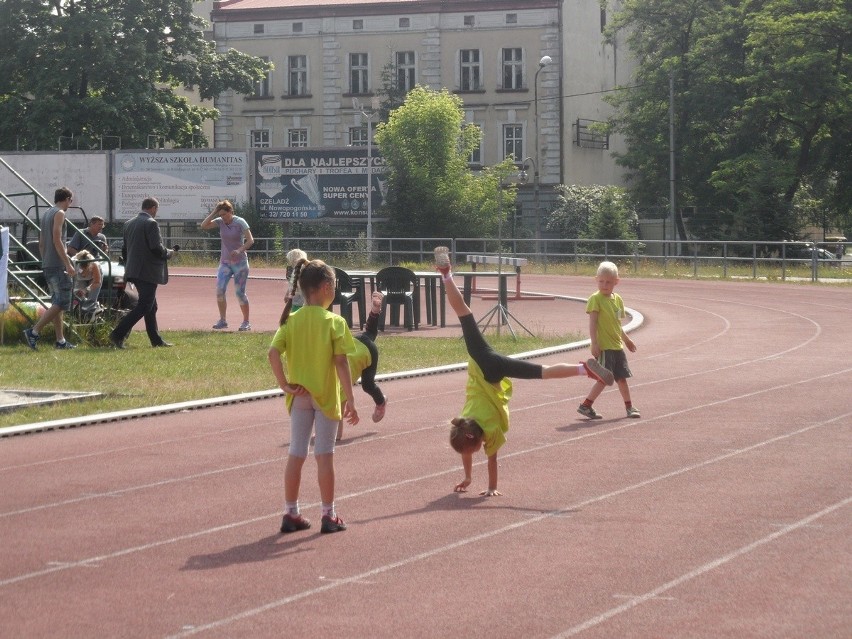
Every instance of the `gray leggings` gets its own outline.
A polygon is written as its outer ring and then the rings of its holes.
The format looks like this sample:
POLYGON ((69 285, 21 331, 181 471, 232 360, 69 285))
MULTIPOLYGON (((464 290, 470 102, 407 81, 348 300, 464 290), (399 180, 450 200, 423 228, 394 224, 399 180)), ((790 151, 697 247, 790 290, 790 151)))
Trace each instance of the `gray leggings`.
POLYGON ((291 439, 289 447, 289 454, 303 459, 307 457, 309 444, 312 431, 315 430, 314 455, 330 454, 334 452, 338 421, 330 419, 323 413, 310 395, 295 396, 290 413, 291 423, 291 439))

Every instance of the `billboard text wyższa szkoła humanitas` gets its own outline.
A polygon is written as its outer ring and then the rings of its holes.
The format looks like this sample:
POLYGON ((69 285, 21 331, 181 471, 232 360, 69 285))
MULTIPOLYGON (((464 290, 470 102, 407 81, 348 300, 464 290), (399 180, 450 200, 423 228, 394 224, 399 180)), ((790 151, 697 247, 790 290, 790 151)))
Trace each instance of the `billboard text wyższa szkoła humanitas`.
POLYGON ((373 148, 368 166, 367 147, 269 150, 259 149, 254 151, 255 183, 255 205, 260 217, 272 219, 308 220, 315 219, 368 219, 368 197, 372 197, 370 209, 374 215, 380 208, 386 196, 386 170, 383 159, 373 148))

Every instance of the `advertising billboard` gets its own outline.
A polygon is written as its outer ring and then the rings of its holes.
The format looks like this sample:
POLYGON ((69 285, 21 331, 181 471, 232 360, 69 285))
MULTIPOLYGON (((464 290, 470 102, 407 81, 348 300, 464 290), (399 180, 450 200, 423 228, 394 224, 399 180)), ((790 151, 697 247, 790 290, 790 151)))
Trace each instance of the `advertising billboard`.
POLYGON ((204 218, 219 200, 228 199, 235 203, 242 203, 248 199, 248 178, 247 153, 240 151, 223 151, 203 150, 181 151, 156 150, 152 151, 116 151, 114 157, 114 210, 116 220, 125 220, 137 215, 144 197, 155 197, 159 202, 158 218, 165 220, 179 220, 196 221, 204 218))
MULTIPOLYGON (((109 220, 109 174, 110 160, 108 151, 80 152, 78 151, 51 152, 4 153, 3 158, 12 168, 50 203, 39 207, 42 214, 53 202, 55 189, 67 186, 73 193, 73 203, 68 216, 76 224, 82 223, 83 217, 78 209, 82 208, 88 216, 97 215, 109 220)), ((0 172, 0 191, 9 194, 29 193, 29 189, 10 172, 3 168, 0 172)), ((19 216, 10 204, 0 198, 0 222, 19 222, 19 216)), ((32 196, 10 197, 15 205, 25 213, 36 202, 32 196)), ((32 211, 28 214, 35 220, 36 215, 32 211)))
POLYGON ((370 211, 374 215, 380 208, 386 195, 386 170, 383 160, 373 148, 368 167, 367 147, 313 149, 297 148, 283 150, 255 149, 253 155, 255 174, 255 207, 262 218, 305 221, 316 220, 366 220, 368 216, 368 197, 372 198, 370 211))

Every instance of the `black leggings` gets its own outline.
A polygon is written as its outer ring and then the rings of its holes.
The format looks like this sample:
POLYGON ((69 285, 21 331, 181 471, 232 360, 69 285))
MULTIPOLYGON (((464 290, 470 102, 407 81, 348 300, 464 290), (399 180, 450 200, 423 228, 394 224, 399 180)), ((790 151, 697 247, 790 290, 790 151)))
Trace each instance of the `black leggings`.
POLYGON ((378 350, 374 342, 377 335, 378 319, 378 315, 370 312, 364 332, 355 337, 364 344, 370 353, 371 357, 371 364, 361 372, 361 385, 363 390, 372 397, 376 405, 381 405, 385 403, 385 398, 382 392, 375 382, 375 376, 377 371, 379 355, 378 350))
POLYGON ((490 383, 496 383, 505 377, 523 379, 541 379, 543 370, 541 365, 521 360, 510 358, 497 353, 485 340, 472 314, 460 318, 464 337, 468 353, 481 369, 486 381, 490 383))

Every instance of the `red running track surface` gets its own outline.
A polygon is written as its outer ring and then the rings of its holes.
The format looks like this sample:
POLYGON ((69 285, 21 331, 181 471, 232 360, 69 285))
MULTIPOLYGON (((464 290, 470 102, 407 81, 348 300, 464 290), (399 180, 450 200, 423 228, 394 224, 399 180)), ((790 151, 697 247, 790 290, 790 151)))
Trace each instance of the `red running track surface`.
MULTIPOLYGON (((849 324, 852 288, 803 285, 623 279, 617 290, 646 320, 632 335, 640 350, 630 356, 632 397, 644 417, 627 420, 617 390, 607 390, 594 405, 606 418, 591 423, 574 412, 590 387, 589 380, 516 381, 509 440, 499 454, 501 498, 478 497, 486 481, 484 455, 476 459, 472 492, 456 495, 451 488, 462 476, 459 457, 447 444, 447 421, 463 406, 464 372, 384 383, 391 400, 384 422, 350 427, 335 456, 338 510, 349 525, 347 532, 321 536, 314 460, 305 464, 300 504, 315 528, 285 536, 279 534, 288 428, 282 400, 277 399, 0 440, 0 539, 0 617, 5 637, 249 637, 296 636, 381 637, 849 637, 852 624, 852 346, 849 324)), ((560 300, 512 305, 528 321, 583 324, 582 304, 560 300)), ((528 276, 525 289, 581 297, 593 292, 592 278, 528 276)), ((206 289, 191 306, 205 305, 204 324, 215 322, 215 301, 206 289)), ((168 315, 170 283, 160 295, 161 314, 168 315)), ((576 360, 585 353, 567 353, 541 361, 576 360)))

